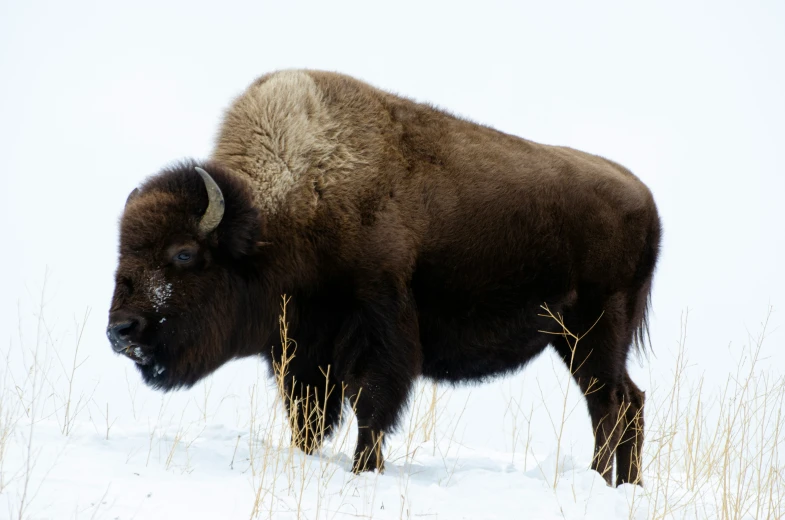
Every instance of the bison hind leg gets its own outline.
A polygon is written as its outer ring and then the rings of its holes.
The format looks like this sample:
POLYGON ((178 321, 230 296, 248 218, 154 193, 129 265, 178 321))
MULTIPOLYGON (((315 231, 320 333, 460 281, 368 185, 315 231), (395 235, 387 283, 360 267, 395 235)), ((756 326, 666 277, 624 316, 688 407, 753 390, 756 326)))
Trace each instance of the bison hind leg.
POLYGON ((626 363, 632 342, 634 325, 631 321, 624 294, 617 293, 607 298, 580 301, 564 318, 564 325, 574 336, 567 335, 553 341, 553 345, 566 364, 585 397, 595 437, 595 447, 592 468, 600 473, 609 485, 613 485, 614 459, 617 463, 617 483, 640 481, 641 454, 643 430, 643 393, 634 385, 627 372, 626 363))
POLYGON ((641 391, 630 378, 628 373, 625 373, 624 392, 625 399, 622 404, 625 422, 619 445, 616 452, 617 470, 616 484, 630 483, 642 485, 641 472, 641 465, 643 444, 644 424, 643 410, 645 399, 645 392, 641 391))

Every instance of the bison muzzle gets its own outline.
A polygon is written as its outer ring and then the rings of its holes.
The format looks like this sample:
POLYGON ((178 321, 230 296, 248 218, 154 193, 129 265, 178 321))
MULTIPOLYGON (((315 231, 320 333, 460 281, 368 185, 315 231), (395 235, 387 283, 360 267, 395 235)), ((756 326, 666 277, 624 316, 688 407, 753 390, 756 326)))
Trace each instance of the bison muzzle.
MULTIPOLYGON (((646 340, 649 297, 660 241, 660 222, 650 190, 630 172, 614 162, 569 148, 542 145, 482 126, 334 73, 284 70, 259 78, 228 108, 210 160, 181 162, 154 175, 129 196, 120 222, 119 262, 107 333, 114 350, 133 359, 147 385, 164 390, 191 386, 231 359, 260 354, 272 366, 280 361, 286 346, 278 332, 281 295, 288 295, 287 323, 297 346, 282 383, 293 425, 309 425, 304 410, 318 409, 326 432, 335 428, 346 400, 352 404, 359 426, 354 471, 383 469, 379 440, 396 425, 417 376, 450 383, 481 380, 517 370, 550 345, 568 364, 586 399, 595 434, 594 467, 611 484, 615 457, 617 482, 640 482, 644 395, 631 380, 625 367, 630 350, 646 340), (564 332, 565 328, 583 337, 577 345, 564 332)), ((318 449, 322 437, 294 440, 305 451, 318 449)))

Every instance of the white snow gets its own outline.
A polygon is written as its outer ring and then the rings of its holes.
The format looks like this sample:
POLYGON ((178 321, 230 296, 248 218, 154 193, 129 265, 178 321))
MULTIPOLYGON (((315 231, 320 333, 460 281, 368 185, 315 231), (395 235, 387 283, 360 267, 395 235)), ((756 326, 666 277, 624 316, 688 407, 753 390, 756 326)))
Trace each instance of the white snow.
MULTIPOLYGON (((288 518, 430 518, 511 518, 521 515, 536 518, 616 518, 619 511, 627 512, 635 490, 630 488, 609 489, 597 473, 572 467, 572 460, 565 460, 562 480, 555 490, 535 471, 526 472, 504 460, 505 454, 469 454, 454 459, 417 453, 412 462, 387 461, 385 474, 352 475, 349 457, 326 446, 318 456, 306 456, 285 446, 271 446, 267 468, 254 475, 249 466, 248 432, 221 425, 193 426, 176 445, 177 428, 154 433, 151 449, 148 425, 111 430, 108 440, 89 424, 79 423, 69 438, 63 437, 56 422, 47 420, 37 425, 40 471, 48 473, 37 493, 46 499, 36 501, 29 511, 32 518, 62 518, 75 511, 88 518, 95 513, 98 518, 168 518, 221 519, 249 518, 261 485, 260 518, 288 518)), ((8 511, 7 498, 16 496, 20 489, 16 485, 0 497, 0 511, 8 511)), ((632 518, 645 518, 642 510, 632 518)))
MULTIPOLYGON (((400 435, 390 443, 384 474, 373 473, 356 476, 350 472, 351 433, 341 447, 337 439, 328 442, 318 455, 308 456, 288 446, 277 425, 268 425, 267 417, 257 418, 265 427, 251 434, 249 430, 209 421, 181 422, 181 414, 163 405, 161 413, 142 422, 111 418, 108 439, 103 418, 78 421, 68 437, 61 433, 62 425, 55 420, 40 420, 35 426, 36 466, 32 481, 39 497, 27 511, 31 518, 60 518, 75 510, 85 517, 114 518, 249 518, 259 497, 259 518, 290 518, 512 518, 522 514, 536 518, 645 518, 645 500, 633 485, 617 489, 607 487, 600 476, 569 456, 563 456, 557 467, 553 454, 543 453, 540 465, 530 460, 528 469, 521 461, 512 462, 512 453, 480 450, 450 442, 417 442, 408 446, 412 454, 407 458, 400 435), (637 504, 630 514, 630 506, 637 493, 637 504), (558 485, 551 486, 558 473, 558 485)), ((0 511, 14 511, 22 483, 17 478, 0 497, 0 511)), ((12 449, 6 468, 24 467, 25 449, 12 449)), ((21 427, 14 440, 24 447, 26 431, 21 427)), ((249 420, 250 408, 240 412, 241 420, 249 420)), ((257 412, 269 414, 263 407, 257 412)))
MULTIPOLYGON (((159 272, 155 272, 150 278, 148 282, 150 300, 153 305, 156 312, 160 310, 167 302, 172 295, 173 291, 172 284, 168 282, 163 281, 163 275, 159 272)), ((162 318, 161 323, 165 322, 165 318, 162 318)))

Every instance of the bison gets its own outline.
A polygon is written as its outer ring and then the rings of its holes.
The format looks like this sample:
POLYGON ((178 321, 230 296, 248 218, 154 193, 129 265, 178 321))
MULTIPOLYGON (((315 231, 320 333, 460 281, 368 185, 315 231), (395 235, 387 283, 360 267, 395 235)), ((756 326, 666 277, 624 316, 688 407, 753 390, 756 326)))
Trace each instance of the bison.
MULTIPOLYGON (((645 345, 652 279, 660 243, 660 222, 651 191, 627 169, 607 159, 565 147, 538 144, 383 91, 345 75, 310 70, 273 72, 254 81, 227 110, 210 159, 200 162, 189 160, 163 169, 129 195, 120 222, 119 258, 107 332, 114 350, 133 359, 147 385, 162 390, 189 387, 231 359, 260 354, 270 364, 280 363, 285 345, 277 329, 281 295, 289 295, 288 330, 297 345, 282 384, 293 425, 308 426, 307 409, 318 409, 326 433, 336 426, 347 398, 353 405, 359 428, 353 471, 382 470, 381 436, 394 429, 417 376, 448 384, 484 380, 519 369, 549 345, 566 361, 585 396, 595 435, 593 467, 611 484, 615 457, 618 483, 640 481, 644 394, 631 380, 625 365, 632 348, 645 345)), ((306 453, 318 449, 322 437, 297 436, 295 441, 306 453)))

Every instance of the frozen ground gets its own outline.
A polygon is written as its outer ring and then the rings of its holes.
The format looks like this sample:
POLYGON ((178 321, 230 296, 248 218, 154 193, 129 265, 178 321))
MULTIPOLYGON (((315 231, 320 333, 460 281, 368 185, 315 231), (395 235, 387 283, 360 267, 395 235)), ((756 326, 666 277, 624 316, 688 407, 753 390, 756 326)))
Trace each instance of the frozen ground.
MULTIPOLYGON (((174 448, 177 431, 157 432, 150 452, 150 431, 144 426, 112 431, 108 440, 88 423, 79 423, 69 438, 63 438, 56 421, 45 421, 36 426, 36 473, 31 484, 35 498, 26 511, 25 518, 157 518, 227 519, 252 518, 257 498, 260 518, 498 518, 647 518, 639 492, 629 485, 619 489, 606 488, 603 478, 567 457, 562 462, 560 483, 553 490, 554 462, 552 454, 544 458, 542 471, 538 468, 526 471, 522 463, 510 464, 510 455, 502 452, 475 453, 468 449, 458 457, 432 456, 424 446, 408 463, 402 458, 388 461, 385 473, 355 476, 349 471, 350 461, 346 454, 333 452, 334 446, 326 446, 319 456, 305 456, 284 446, 262 446, 268 467, 253 473, 249 460, 248 432, 220 425, 208 424, 197 437, 189 432, 174 448), (637 500, 636 513, 630 514, 631 504, 637 500)), ((15 518, 21 481, 15 482, 0 497, 4 512, 15 518)), ((15 451, 6 463, 11 467, 21 464, 21 450, 15 451)))

